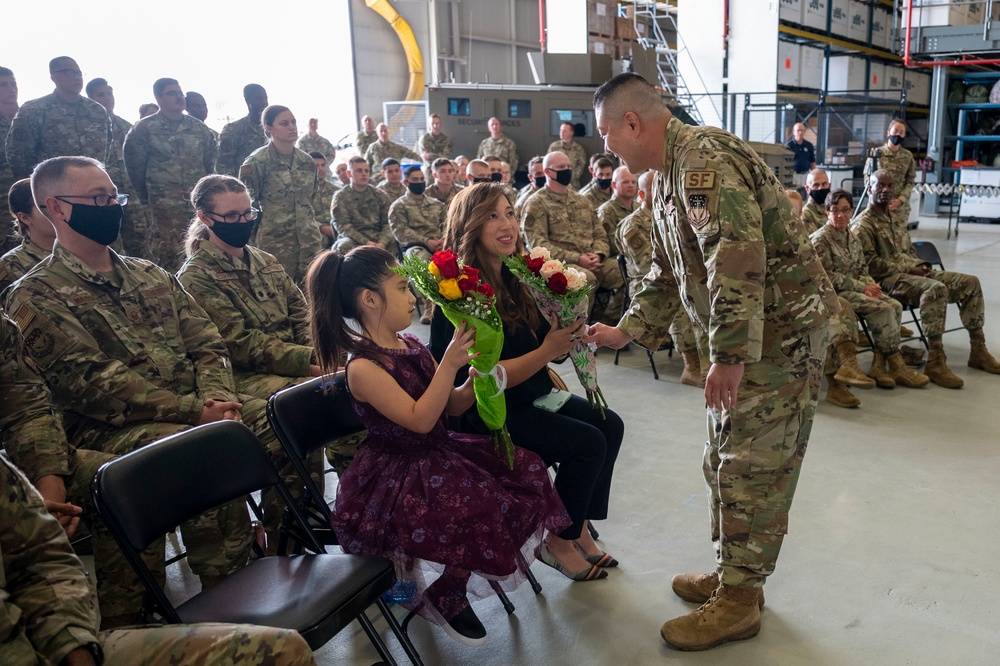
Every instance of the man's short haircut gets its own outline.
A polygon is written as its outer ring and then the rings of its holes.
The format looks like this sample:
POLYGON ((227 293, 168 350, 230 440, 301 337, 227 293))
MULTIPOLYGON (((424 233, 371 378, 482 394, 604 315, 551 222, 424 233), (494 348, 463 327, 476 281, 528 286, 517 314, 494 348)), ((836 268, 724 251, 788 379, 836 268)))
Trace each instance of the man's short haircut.
POLYGON ((638 186, 639 190, 644 192, 651 187, 651 182, 654 177, 656 172, 652 169, 648 169, 638 176, 638 186))
POLYGON ((189 100, 193 98, 198 98, 202 100, 202 101, 206 101, 202 94, 195 91, 188 91, 185 95, 185 101, 189 100))
POLYGON ((160 78, 154 82, 153 89, 154 97, 160 98, 168 85, 179 85, 179 83, 176 79, 170 78, 160 78))
POLYGON ((14 77, 14 74, 12 70, 8 68, 0 66, 0 76, 9 77, 14 77))
POLYGON ((440 120, 441 118, 441 116, 440 115, 436 113, 433 113, 428 116, 428 120, 436 118, 440 120))
POLYGON ((68 61, 73 61, 73 58, 69 56, 58 56, 49 61, 49 70, 50 74, 54 74, 58 70, 68 61))
POLYGON ((498 162, 502 161, 500 157, 492 154, 482 156, 481 160, 488 163, 491 162, 498 162))
POLYGON ((364 157, 358 156, 357 155, 350 158, 348 162, 349 167, 352 171, 355 164, 363 163, 368 167, 368 163, 364 157))
POLYGON ((400 165, 400 163, 397 159, 389 157, 385 159, 381 162, 381 169, 384 170, 390 166, 396 165, 400 165))
POLYGON ((593 165, 594 171, 596 171, 605 168, 613 168, 614 166, 613 162, 609 158, 605 157, 601 157, 594 161, 593 165))
POLYGON ((244 86, 243 90, 243 94, 245 101, 247 97, 254 93, 262 93, 266 94, 265 89, 260 85, 255 83, 251 83, 244 86))
POLYGON ((437 172, 442 166, 451 165, 452 161, 447 158, 442 157, 434 160, 432 164, 432 171, 437 172))
POLYGON ((592 168, 596 168, 596 164, 600 159, 605 159, 610 161, 610 157, 605 153, 599 153, 592 154, 589 160, 589 166, 592 168))
POLYGON ((313 151, 308 153, 311 158, 316 159, 321 159, 326 160, 326 156, 322 153, 317 151, 313 151))
POLYGON ((404 178, 408 178, 410 175, 416 171, 422 171, 421 165, 414 165, 416 164, 407 166, 403 171, 404 178))
POLYGON ((44 202, 55 190, 59 188, 66 177, 69 168, 80 168, 95 167, 104 170, 103 165, 98 161, 89 157, 81 156, 59 156, 45 160, 36 166, 31 175, 31 189, 37 208, 42 209, 44 202))
POLYGON ((829 211, 841 200, 846 199, 849 206, 853 208, 854 204, 852 194, 844 189, 839 188, 832 191, 828 196, 825 203, 826 210, 829 211))
POLYGON ((139 106, 139 112, 140 116, 144 116, 147 110, 155 106, 158 110, 158 105, 151 103, 146 103, 139 106))
POLYGON ((658 91, 643 77, 634 73, 623 73, 612 78, 600 86, 594 95, 593 102, 595 110, 599 110, 603 117, 616 125, 627 111, 631 111, 644 118, 652 117, 664 109, 663 101, 658 91))
POLYGON ((617 183, 621 181, 620 180, 622 174, 629 174, 631 173, 626 166, 618 166, 614 171, 612 177, 613 182, 617 183))
POLYGON ((897 118, 892 118, 888 123, 886 131, 890 131, 894 124, 898 124, 903 125, 904 129, 906 128, 906 123, 903 119, 897 118))
POLYGON ((475 159, 470 161, 466 168, 467 172, 471 171, 474 166, 489 169, 489 164, 483 159, 475 159))
POLYGON ((543 163, 544 157, 536 155, 529 160, 527 164, 527 170, 530 172, 533 166, 537 164, 543 163))
POLYGON ((108 85, 107 79, 101 78, 95 78, 86 84, 85 89, 88 98, 93 98, 96 93, 97 88, 108 85))
POLYGON ((815 180, 815 177, 821 173, 824 175, 827 175, 825 170, 820 168, 816 168, 808 172, 807 177, 807 184, 810 182, 815 180))

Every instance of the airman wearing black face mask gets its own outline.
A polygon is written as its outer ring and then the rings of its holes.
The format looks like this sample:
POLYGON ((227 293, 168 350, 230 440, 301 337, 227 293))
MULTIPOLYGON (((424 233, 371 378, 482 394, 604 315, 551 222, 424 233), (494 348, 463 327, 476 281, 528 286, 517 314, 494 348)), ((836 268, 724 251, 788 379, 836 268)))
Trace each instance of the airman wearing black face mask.
POLYGON ((902 145, 907 133, 906 124, 901 120, 895 119, 890 122, 887 132, 887 139, 882 151, 882 155, 878 160, 878 169, 886 171, 892 176, 896 189, 895 195, 889 206, 890 212, 900 218, 904 224, 909 221, 910 213, 910 198, 915 182, 915 160, 912 153, 902 145))
POLYGON ((821 169, 814 169, 808 173, 805 183, 805 188, 808 195, 808 199, 802 211, 801 218, 809 235, 826 225, 827 217, 824 205, 831 187, 828 175, 821 169))

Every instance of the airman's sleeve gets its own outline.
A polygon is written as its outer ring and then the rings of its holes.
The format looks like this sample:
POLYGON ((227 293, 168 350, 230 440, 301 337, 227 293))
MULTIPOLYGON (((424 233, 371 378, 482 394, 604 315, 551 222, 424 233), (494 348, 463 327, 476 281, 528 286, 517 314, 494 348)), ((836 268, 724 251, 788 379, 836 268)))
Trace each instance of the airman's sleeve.
POLYGON ((676 280, 668 259, 666 238, 664 237, 662 225, 654 222, 651 234, 652 254, 652 262, 649 273, 643 278, 641 287, 637 293, 633 295, 629 309, 618 324, 618 328, 629 334, 635 342, 651 350, 658 350, 669 334, 669 327, 681 305, 680 295, 676 280))
POLYGON ((915 174, 916 172, 915 161, 911 153, 908 160, 907 168, 904 174, 902 184, 897 188, 896 197, 904 202, 908 202, 915 184, 915 174))
POLYGON ((588 207, 592 220, 594 231, 594 245, 591 251, 605 258, 611 257, 611 243, 606 226, 592 207, 588 207))
POLYGON ((146 173, 149 157, 149 139, 144 123, 136 123, 129 131, 124 139, 123 150, 126 171, 141 202, 145 204, 149 201, 147 188, 146 173))
POLYGON ((406 206, 401 204, 402 198, 393 202, 390 206, 388 214, 388 223, 393 236, 401 247, 411 243, 423 243, 426 239, 421 238, 419 234, 413 229, 409 221, 408 210, 406 206))
POLYGON ((205 399, 236 400, 236 390, 228 349, 216 326, 205 311, 182 287, 175 277, 170 274, 172 296, 177 313, 180 332, 188 357, 195 366, 195 381, 200 402, 196 406, 198 412, 194 416, 196 422, 200 414, 205 399))
MULTIPOLYGON (((293 328, 295 342, 300 345, 308 347, 312 350, 311 333, 308 305, 302 292, 287 274, 283 274, 284 288, 289 317, 293 328)), ((310 355, 310 364, 312 358, 310 355)))
POLYGON ((233 134, 232 124, 227 124, 223 128, 219 136, 217 152, 217 162, 218 172, 225 175, 238 176, 241 165, 236 163, 236 144, 233 134))
POLYGON ((204 126, 205 134, 206 135, 204 143, 203 164, 205 174, 212 174, 217 173, 218 145, 212 132, 207 126, 204 126))
POLYGON ((29 177, 33 167, 37 162, 39 147, 40 119, 33 107, 21 110, 15 115, 12 121, 6 138, 5 149, 7 160, 15 180, 29 177))
POLYGON ((379 234, 378 242, 382 243, 387 248, 391 248, 395 243, 395 238, 389 223, 389 210, 392 202, 387 194, 376 190, 376 193, 379 197, 379 224, 381 230, 379 234))
POLYGON ((350 198, 349 185, 334 195, 331 206, 331 222, 338 234, 348 238, 357 244, 362 245, 369 241, 359 232, 354 216, 355 210, 350 198))

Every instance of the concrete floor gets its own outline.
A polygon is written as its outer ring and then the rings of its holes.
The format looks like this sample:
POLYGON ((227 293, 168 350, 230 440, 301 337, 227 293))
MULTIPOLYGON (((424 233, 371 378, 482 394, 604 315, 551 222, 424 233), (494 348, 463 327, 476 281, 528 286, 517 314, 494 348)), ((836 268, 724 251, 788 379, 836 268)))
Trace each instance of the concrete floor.
MULTIPOLYGON (((487 645, 478 649, 463 647, 418 618, 409 631, 426 664, 655 664, 663 662, 699 664, 996 664, 1000 645, 995 599, 1000 597, 1000 578, 989 564, 998 553, 997 474, 1000 464, 996 420, 1000 378, 967 368, 968 341, 964 331, 944 336, 952 369, 967 382, 961 391, 938 388, 858 391, 863 407, 847 411, 821 401, 777 573, 769 580, 761 633, 756 638, 703 653, 681 653, 666 648, 657 633, 662 622, 695 608, 672 595, 668 581, 677 572, 707 572, 715 566, 709 541, 705 486, 700 472, 705 415, 699 390, 679 384, 680 359, 656 354, 661 381, 653 381, 644 353, 633 349, 614 367, 612 352, 599 354, 600 382, 610 404, 626 419, 626 439, 617 467, 610 518, 597 525, 604 547, 623 563, 605 580, 577 585, 537 562, 532 568, 545 590, 536 597, 526 584, 511 595, 517 613, 508 616, 494 598, 478 602, 475 609, 491 633, 487 645)), ((987 339, 1000 351, 1000 226, 963 225, 959 239, 945 240, 945 221, 927 218, 913 234, 914 240, 933 240, 949 268, 978 275, 983 282, 987 306, 987 339)), ((315 654, 320 665, 369 665, 379 660, 359 627, 353 624, 315 654)), ((387 640, 401 664, 408 663, 390 635, 387 640)), ((957 309, 949 307, 949 325, 958 325, 957 309)), ((170 585, 183 596, 184 582, 174 579, 170 585)), ((428 328, 417 325, 412 330, 426 338, 428 328)), ((388 635, 384 620, 375 625, 388 635)))

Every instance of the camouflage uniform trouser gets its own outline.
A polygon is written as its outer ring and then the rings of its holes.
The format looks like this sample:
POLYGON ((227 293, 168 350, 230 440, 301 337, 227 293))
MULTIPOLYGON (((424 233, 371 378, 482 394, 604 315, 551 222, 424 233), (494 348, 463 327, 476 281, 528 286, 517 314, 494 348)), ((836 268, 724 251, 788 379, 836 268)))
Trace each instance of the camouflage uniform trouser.
POLYGON ((682 354, 690 350, 697 351, 699 355, 699 360, 705 370, 710 365, 708 339, 700 327, 695 327, 684 309, 682 307, 675 316, 669 327, 669 333, 677 350, 682 354))
POLYGON ((567 264, 567 267, 575 268, 585 274, 588 284, 595 284, 595 291, 590 294, 590 309, 593 320, 610 324, 615 326, 621 317, 624 279, 616 259, 606 258, 596 271, 591 271, 575 264, 567 264), (601 289, 611 291, 606 305, 601 312, 595 311, 596 299, 596 289, 601 289))
POLYGON ((821 378, 821 370, 828 343, 828 332, 826 326, 781 348, 765 349, 761 361, 746 365, 736 404, 718 420, 709 412, 708 435, 703 467, 711 498, 711 535, 716 551, 720 579, 724 584, 745 587, 760 587, 773 571, 788 523, 788 517, 814 418, 821 378))
POLYGON ((267 664, 275 666, 306 666, 315 664, 312 650, 297 631, 243 624, 207 624, 175 625, 121 629, 101 632, 99 636, 108 666, 122 665, 137 666, 173 666, 177 664, 267 664))
POLYGON ((882 287, 886 294, 908 306, 919 306, 921 322, 927 337, 939 337, 944 334, 947 303, 957 303, 963 325, 968 330, 982 329, 984 324, 984 299, 979 279, 975 276, 952 272, 935 270, 927 277, 920 277, 906 274, 899 274, 891 276, 882 281, 882 287))
POLYGON ((874 342, 876 350, 884 354, 890 354, 898 351, 900 344, 900 326, 902 314, 902 305, 896 300, 887 295, 883 294, 881 298, 872 298, 861 292, 843 292, 839 295, 841 302, 843 316, 845 300, 849 305, 849 309, 863 317, 874 342))
POLYGON ((855 313, 850 302, 846 300, 841 296, 837 296, 840 306, 840 312, 831 318, 829 324, 829 344, 824 364, 823 375, 835 374, 843 361, 836 352, 837 345, 848 341, 857 343, 859 339, 859 329, 855 313))
POLYGON ((177 272, 184 260, 184 240, 193 212, 189 202, 177 196, 158 198, 151 195, 148 210, 149 227, 145 257, 173 275, 177 272))

